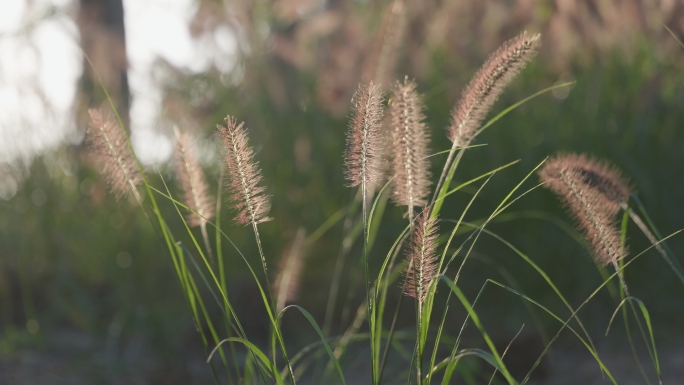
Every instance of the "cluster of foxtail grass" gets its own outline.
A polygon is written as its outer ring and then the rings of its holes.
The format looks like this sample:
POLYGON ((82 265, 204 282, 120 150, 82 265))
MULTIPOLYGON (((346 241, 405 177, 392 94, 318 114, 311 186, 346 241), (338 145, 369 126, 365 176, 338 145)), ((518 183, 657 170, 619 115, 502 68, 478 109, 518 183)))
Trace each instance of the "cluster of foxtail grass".
MULTIPOLYGON (((584 345, 611 382, 617 382, 604 364, 577 312, 618 275, 623 302, 628 301, 649 351, 658 379, 661 375, 648 311, 640 304, 641 318, 629 295, 622 271, 642 253, 630 259, 625 240, 627 219, 632 218, 679 275, 681 270, 673 257, 660 245, 662 239, 647 217, 648 227, 630 208, 631 189, 625 179, 616 169, 582 155, 564 155, 542 162, 505 196, 488 218, 475 224, 463 220, 491 176, 517 162, 512 162, 453 187, 451 182, 462 155, 481 131, 521 103, 516 104, 483 125, 485 117, 502 91, 536 54, 541 36, 523 33, 503 44, 475 75, 454 107, 448 131, 452 143, 431 200, 430 138, 424 116, 425 110, 417 84, 406 77, 391 88, 388 120, 383 120, 386 106, 380 83, 360 84, 352 100, 345 155, 345 175, 349 187, 358 187, 359 192, 351 203, 309 235, 301 228, 283 255, 277 274, 271 279, 257 226, 268 221, 271 202, 244 124, 229 116, 216 128, 222 147, 230 203, 236 225, 252 226, 259 256, 244 256, 221 228, 221 179, 215 202, 200 166, 189 134, 177 132, 176 166, 182 199, 177 201, 164 181, 165 192, 153 187, 146 178, 123 129, 112 116, 93 109, 87 141, 113 193, 118 199, 131 193, 142 207, 143 201, 137 188, 144 184, 157 223, 153 223, 168 248, 184 294, 203 342, 217 384, 220 380, 211 358, 218 353, 231 383, 257 382, 295 385, 304 373, 321 375, 317 383, 335 383, 334 373, 343 385, 346 379, 340 363, 354 340, 370 341, 370 384, 408 382, 423 385, 451 382, 461 358, 471 355, 483 359, 510 384, 525 384, 556 338, 567 328, 584 345), (521 381, 511 374, 494 344, 474 308, 480 295, 471 302, 459 287, 460 272, 483 233, 504 244, 538 272, 569 311, 569 317, 560 316, 515 289, 491 279, 486 281, 479 294, 489 285, 505 289, 558 321, 562 326, 521 381), (616 269, 579 307, 573 308, 549 277, 531 258, 485 226, 533 189, 517 194, 524 182, 538 169, 543 184, 559 196, 576 220, 601 269, 609 263, 616 269), (344 217, 346 233, 339 259, 350 252, 357 238, 351 229, 361 227, 363 264, 366 294, 353 320, 340 336, 331 335, 328 320, 322 331, 312 314, 292 303, 297 301, 306 252, 323 233, 344 217), (242 258, 257 287, 269 319, 269 347, 265 349, 250 341, 230 300, 223 256, 222 240, 228 240, 242 258), (392 347, 398 346, 395 331, 404 296, 415 299, 415 343, 408 371, 390 373, 391 379, 383 382, 386 363, 392 347), (368 262, 385 203, 389 195, 408 221, 385 255, 378 270, 372 271, 368 262), (297 309, 310 324, 320 339, 291 356, 281 328, 281 319, 289 309, 297 309), (450 220, 438 220, 443 201, 456 191, 483 180, 446 238, 440 238, 440 228, 448 228, 450 220), (164 196, 176 209, 195 250, 176 240, 160 211, 155 196, 164 196), (472 321, 489 350, 461 348, 463 330, 472 321), (449 301, 454 295, 469 314, 459 329, 446 323, 449 301), (213 320, 194 277, 201 276, 223 316, 221 324, 213 320), (390 328, 384 318, 388 294, 394 292, 400 296, 390 328), (435 305, 438 282, 448 287, 448 296, 440 316, 435 305), (328 354, 324 370, 307 371, 307 363, 328 354), (458 332, 448 355, 443 354, 444 336, 450 331, 458 332), (390 137, 389 172, 384 169, 383 137, 390 137), (452 278, 447 278, 452 263, 461 256, 463 260, 452 278), (201 227, 204 249, 193 235, 192 227, 201 227), (450 247, 457 234, 469 234, 457 248, 450 247), (212 248, 206 225, 216 229, 216 243, 212 248), (265 280, 258 278, 251 264, 261 263, 265 280), (430 333, 433 318, 438 319, 436 333, 430 333), (618 213, 623 210, 622 226, 618 228, 618 213), (430 344, 433 348, 428 361, 424 358, 430 344), (216 252, 216 263, 210 263, 213 248, 216 252), (400 291, 395 281, 403 275, 400 291), (369 333, 359 332, 365 323, 369 333), (405 261, 397 261, 403 250, 405 261)), ((386 24, 388 41, 403 28, 404 3, 396 0, 386 24)), ((333 311, 340 283, 338 259, 330 289, 333 311)), ((558 85, 537 93, 528 99, 564 85, 558 85)))

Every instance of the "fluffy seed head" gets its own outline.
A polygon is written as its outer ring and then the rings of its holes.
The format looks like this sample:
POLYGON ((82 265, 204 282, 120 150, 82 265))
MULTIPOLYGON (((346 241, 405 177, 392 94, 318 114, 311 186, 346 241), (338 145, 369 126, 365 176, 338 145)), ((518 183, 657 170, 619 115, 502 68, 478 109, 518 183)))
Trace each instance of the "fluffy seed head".
POLYGON ((89 109, 90 120, 86 138, 86 142, 90 152, 98 164, 100 172, 106 180, 110 190, 118 200, 130 194, 134 195, 140 203, 141 199, 136 187, 143 181, 124 130, 117 123, 113 113, 99 109, 89 109))
POLYGON ((360 186, 363 182, 366 186, 377 184, 381 178, 382 135, 383 101, 383 95, 379 87, 370 82, 368 86, 360 85, 352 99, 352 114, 347 135, 347 147, 345 153, 346 177, 349 182, 349 187, 360 186))
POLYGON ((409 206, 409 210, 425 205, 430 191, 431 177, 429 169, 430 163, 427 157, 429 152, 427 146, 429 139, 428 129, 424 121, 425 117, 423 113, 424 107, 414 81, 409 81, 407 76, 403 83, 396 82, 394 87, 390 106, 391 124, 391 136, 392 144, 391 153, 394 178, 394 192, 393 199, 397 205, 409 206))
POLYGON ((276 311, 280 312, 284 307, 287 302, 295 301, 298 296, 301 276, 304 265, 304 259, 305 255, 304 244, 306 232, 302 227, 297 232, 297 233, 289 248, 283 255, 281 259, 278 273, 274 285, 274 290, 276 293, 276 311))
POLYGON ((437 273, 437 241, 438 233, 437 218, 430 218, 430 211, 426 209, 416 220, 417 222, 412 234, 410 243, 407 254, 409 265, 405 274, 406 283, 405 288, 405 294, 415 298, 421 303, 425 301, 430 283, 437 273))
POLYGON ((473 136, 493 104, 506 86, 526 65, 536 54, 539 46, 540 34, 530 35, 524 32, 516 37, 506 42, 489 57, 483 66, 475 75, 461 96, 460 100, 453 110, 451 117, 452 122, 449 128, 449 138, 459 146, 467 146, 472 141, 473 136))
POLYGON ((205 176, 200 166, 192 145, 193 140, 191 134, 185 132, 183 133, 177 133, 177 141, 175 149, 176 166, 176 170, 183 194, 184 203, 193 211, 188 214, 188 224, 192 227, 203 225, 214 216, 214 199, 209 192, 209 188, 206 181, 205 176))
POLYGON ((603 163, 598 162, 583 155, 572 155, 561 155, 548 161, 539 174, 546 187, 550 189, 562 199, 569 212, 575 217, 587 240, 591 245, 597 260, 605 264, 614 263, 627 255, 627 251, 621 246, 619 229, 616 216, 622 204, 628 200, 630 194, 630 190, 626 181, 619 171, 603 163))
POLYGON ((261 171, 258 166, 258 162, 254 161, 254 152, 248 141, 247 133, 243 123, 237 124, 233 117, 227 116, 225 120, 225 126, 217 125, 218 135, 225 148, 225 161, 228 169, 229 181, 227 187, 233 207, 237 213, 235 219, 236 223, 244 225, 255 224, 271 220, 267 215, 270 209, 270 196, 265 194, 265 187, 259 185, 262 179, 261 171))

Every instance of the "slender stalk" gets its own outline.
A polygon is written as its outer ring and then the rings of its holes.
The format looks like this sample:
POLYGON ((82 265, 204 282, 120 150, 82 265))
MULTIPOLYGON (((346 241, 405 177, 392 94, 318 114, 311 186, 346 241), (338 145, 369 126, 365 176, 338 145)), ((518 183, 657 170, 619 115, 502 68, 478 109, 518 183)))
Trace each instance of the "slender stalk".
MULTIPOLYGON (((457 148, 457 142, 454 141, 450 150, 449 151, 447 159, 443 168, 438 182, 435 189, 431 202, 436 205, 437 203, 436 201, 438 196, 442 195, 448 190, 448 186, 444 187, 443 188, 443 184, 448 173, 453 174, 451 170, 451 163, 457 148)), ((436 207, 432 210, 437 212, 440 210, 436 207)), ((454 169, 455 172, 455 166, 454 169)))
POLYGON ((362 204, 363 246, 363 258, 369 322, 372 362, 372 383, 376 385, 377 377, 377 353, 375 349, 375 317, 373 311, 373 300, 370 288, 370 278, 368 264, 369 241, 368 208, 369 190, 379 182, 382 173, 381 169, 382 141, 383 94, 379 87, 370 82, 368 86, 360 85, 352 99, 352 115, 347 136, 347 147, 345 153, 346 177, 350 183, 350 187, 360 186, 362 204))
POLYGON ((204 244, 208 254, 210 261, 214 262, 215 261, 211 245, 209 240, 209 236, 207 230, 206 223, 201 223, 200 228, 204 244))
MULTIPOLYGON (((399 314, 403 303, 404 295, 400 295, 388 334, 387 340, 380 363, 378 374, 378 384, 381 384, 383 374, 386 362, 389 352, 394 335, 399 314)), ((404 234, 393 252, 388 269, 391 272, 394 266, 395 261, 407 237, 411 232, 409 231, 404 234)), ((405 279, 402 285, 401 293, 405 292, 407 283, 405 279)), ((408 269, 411 269, 413 261, 409 259, 409 265, 408 269)), ((385 292, 387 291, 387 287, 385 287, 385 292)))
POLYGON ((364 233, 363 250, 363 256, 367 304, 367 309, 369 320, 370 340, 371 344, 372 364, 371 375, 372 373, 372 384, 376 384, 376 353, 374 348, 375 344, 375 328, 373 316, 373 301, 370 288, 370 279, 368 263, 368 237, 367 214, 367 198, 366 196, 367 192, 365 178, 363 179, 361 190, 362 188, 362 217, 364 233))

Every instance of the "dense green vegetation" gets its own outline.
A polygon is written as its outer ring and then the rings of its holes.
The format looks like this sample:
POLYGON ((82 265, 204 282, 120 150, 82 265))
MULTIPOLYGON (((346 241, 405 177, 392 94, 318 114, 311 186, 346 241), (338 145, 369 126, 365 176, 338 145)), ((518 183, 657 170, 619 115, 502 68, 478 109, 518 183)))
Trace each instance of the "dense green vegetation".
MULTIPOLYGON (((0 362, 26 362, 29 351, 66 355, 70 362, 67 370, 92 373, 94 379, 142 377, 166 383, 176 380, 210 381, 210 371, 200 366, 206 357, 164 243, 133 200, 116 203, 95 171, 86 164, 83 148, 61 148, 34 162, 23 188, 13 199, 0 203, 0 331, 0 362)), ((664 236, 682 228, 684 144, 684 72, 679 63, 684 52, 670 62, 659 59, 645 46, 628 61, 618 54, 592 66, 577 66, 559 77, 538 60, 525 70, 497 102, 489 118, 514 103, 557 82, 576 81, 569 91, 561 89, 536 97, 500 119, 476 140, 484 146, 467 151, 454 179, 461 183, 517 159, 521 162, 496 174, 480 193, 465 219, 474 223, 487 217, 508 192, 545 158, 560 151, 589 153, 613 163, 627 174, 648 212, 664 236)), ((351 201, 356 190, 344 189, 342 158, 347 120, 316 107, 314 79, 305 73, 288 78, 297 92, 285 107, 275 104, 264 86, 247 90, 211 81, 210 75, 182 79, 171 87, 192 94, 199 89, 214 97, 203 127, 208 138, 227 113, 247 122, 273 205, 270 215, 276 220, 260 225, 264 252, 273 269, 299 226, 311 233, 351 201)), ((551 192, 538 188, 515 203, 488 227, 533 259, 546 272, 573 306, 581 303, 603 280, 572 222, 551 192)), ((625 269, 632 295, 642 300, 649 309, 657 341, 668 347, 681 347, 684 285, 653 249, 625 269)), ((567 310, 544 280, 505 245, 490 236, 481 235, 459 285, 471 301, 487 278, 505 282, 561 315, 567 310)), ((498 346, 504 346, 525 322, 523 334, 533 341, 533 357, 540 353, 542 338, 555 334, 558 322, 536 310, 533 319, 523 301, 509 292, 489 287, 476 309, 498 346)), ((451 147, 445 132, 451 107, 476 68, 453 64, 451 57, 437 52, 427 74, 418 83, 426 102, 434 153, 451 147)), ((323 326, 330 282, 344 227, 340 221, 313 244, 307 258, 299 303, 323 326)), ((237 254, 224 244, 225 271, 232 302, 252 340, 267 351, 268 321, 255 284, 237 254)), ((364 296, 360 241, 356 243, 347 261, 340 298, 332 324, 333 336, 344 331, 364 296)), ((580 314, 595 343, 600 337, 619 347, 625 347, 623 326, 601 337, 617 304, 615 284, 601 292, 580 314)), ((371 271, 376 271, 390 246, 406 224, 402 210, 388 204, 371 253, 371 271)), ((257 269, 258 255, 251 228, 231 224, 232 213, 224 207, 221 220, 225 231, 257 269)), ((292 352, 318 339, 299 314, 283 320, 283 330, 292 352)), ((470 186, 447 199, 440 216, 444 220, 457 219, 478 188, 470 186)), ((162 215, 183 244, 192 244, 172 204, 158 195, 162 215)), ((635 228, 630 227, 626 235, 633 256, 649 246, 648 240, 635 228)), ((455 335, 467 313, 453 301, 447 321, 455 335)), ((400 316, 397 329, 411 335, 415 321, 411 305, 400 316)), ((400 293, 398 282, 389 286, 388 314, 392 313, 400 293)), ((206 168, 212 191, 218 189, 219 163, 206 168)), ((682 262, 684 239, 677 235, 667 242, 682 262)), ((151 184, 163 191, 162 179, 153 168, 148 173, 151 184)), ((433 173, 438 175, 445 155, 432 157, 433 173)), ((573 348, 582 345, 566 335, 558 345, 573 348)), ((174 181, 171 167, 160 168, 165 181, 174 181)), ((440 304, 450 291, 445 285, 437 290, 440 304)), ((473 327, 469 342, 481 344, 473 327)), ((534 174, 521 191, 538 183, 534 174)), ((389 365, 401 365, 400 357, 392 357, 389 365)), ((220 319, 218 308, 211 308, 214 316, 220 319)), ((445 221, 442 234, 451 230, 445 221)))

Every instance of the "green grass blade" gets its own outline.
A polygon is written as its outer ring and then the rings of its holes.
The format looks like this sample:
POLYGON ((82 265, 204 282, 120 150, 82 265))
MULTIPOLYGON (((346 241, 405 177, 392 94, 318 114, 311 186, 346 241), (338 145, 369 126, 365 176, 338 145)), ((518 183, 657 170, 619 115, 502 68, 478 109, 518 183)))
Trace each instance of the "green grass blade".
MULTIPOLYGON (((445 375, 443 378, 442 385, 448 385, 454 371, 459 360, 455 358, 457 354, 464 331, 467 326, 470 319, 470 315, 468 313, 460 329, 456 339, 453 346, 451 355, 448 359, 448 364, 445 370, 445 375)), ((486 280, 482 287, 481 287, 472 304, 472 307, 475 307, 484 291, 487 284, 486 280)), ((451 297, 452 292, 450 290, 446 303, 445 307, 447 308, 443 316, 443 322, 446 317, 446 311, 448 311, 449 300, 451 297)))
MULTIPOLYGON (((576 312, 565 297, 544 270, 535 263, 530 257, 514 246, 514 245, 497 234, 487 229, 481 230, 486 234, 491 236, 505 245, 534 269, 545 281, 549 285, 565 306, 571 313, 575 314, 576 312)), ((578 316, 575 316, 575 319, 582 330, 593 349, 597 350, 589 334, 584 325, 578 316)), ((466 225, 475 226, 467 222, 466 225)))
MULTIPOLYGON (((456 146, 449 150, 449 156, 442 172, 442 175, 447 172, 446 178, 441 182, 443 178, 440 175, 440 182, 436 187, 438 193, 433 198, 435 216, 440 212, 442 204, 440 200, 446 193, 450 184, 456 169, 461 159, 465 149, 461 149, 456 159, 453 163, 450 164, 453 154, 457 150, 456 146)), ((574 81, 554 85, 537 92, 508 107, 492 118, 486 123, 474 134, 473 138, 474 138, 487 128, 518 107, 532 99, 543 94, 558 88, 569 86, 575 83, 574 81)))
MULTIPOLYGON (((221 165, 217 187, 215 214, 215 245, 217 256, 217 260, 219 275, 219 280, 223 291, 227 293, 227 285, 224 262, 222 243, 221 231, 222 195, 223 189, 224 169, 221 165)), ((232 315, 228 310, 228 306, 224 303, 225 316, 224 319, 224 324, 228 338, 230 338, 232 332, 231 323, 232 315)), ((233 343, 229 343, 234 369, 236 373, 240 374, 240 369, 233 343)), ((245 372, 240 377, 245 377, 245 372)))
POLYGON ((638 304, 647 327, 653 352, 654 357, 654 361, 653 361, 657 375, 660 380, 661 377, 661 371, 655 340, 653 333, 653 329, 651 321, 650 315, 645 305, 642 301, 637 298, 631 299, 638 304))
POLYGON ((314 243, 332 227, 337 223, 344 217, 347 212, 347 208, 341 208, 331 216, 309 236, 307 238, 305 242, 306 245, 310 245, 314 243))
MULTIPOLYGON (((459 227, 461 222, 479 194, 487 183, 489 182, 495 173, 492 173, 478 189, 462 212, 461 215, 445 245, 444 250, 440 259, 437 271, 444 275, 446 269, 442 270, 442 266, 451 243, 459 227)), ((430 361, 430 367, 434 367, 438 348, 441 340, 447 313, 448 311, 448 299, 447 301, 436 337, 433 350, 430 361)), ((434 303, 434 290, 428 294, 426 305, 426 314, 431 314, 434 303)), ((430 385, 432 378, 432 371, 429 371, 427 377, 426 385, 430 385)), ((429 318, 427 321, 429 325, 429 318)))
MULTIPOLYGON (((454 279, 454 283, 457 283, 460 275, 460 272, 468 258, 475 244, 479 238, 481 232, 485 225, 519 199, 520 199, 531 191, 539 186, 538 185, 528 190, 517 197, 507 204, 506 203, 517 190, 532 174, 536 170, 544 163, 545 159, 536 167, 511 190, 503 200, 492 213, 486 222, 482 224, 480 229, 476 232, 475 237, 458 270, 454 279)), ((428 293, 426 312, 426 324, 429 324, 433 305, 434 289, 428 293)), ((452 257, 444 268, 445 272, 449 265, 455 258, 457 254, 467 242, 471 239, 472 235, 458 248, 458 250, 453 253, 452 257)), ((442 330, 448 308, 448 303, 451 297, 451 291, 446 300, 447 304, 444 309, 442 323, 440 323, 440 328, 442 330)), ((433 363, 431 360, 431 366, 433 363)), ((455 353, 456 348, 454 350, 455 353)))
MULTIPOLYGON (((229 307, 233 318, 240 331, 242 336, 246 339, 246 335, 232 307, 226 293, 221 286, 221 285, 208 260, 202 251, 196 238, 195 238, 179 208, 176 200, 172 196, 168 187, 164 180, 163 176, 160 174, 161 179, 166 189, 168 195, 164 195, 172 202, 177 213, 185 227, 186 230, 203 260, 207 269, 210 274, 224 301, 229 307)), ((272 323, 273 323, 274 319, 264 292, 254 272, 248 264, 248 265, 253 276, 258 285, 263 300, 272 323)))
MULTIPOLYGON (((380 282, 381 288, 381 295, 378 304, 378 323, 382 325, 388 292, 390 286, 401 274, 406 268, 406 261, 401 261, 395 270, 394 266, 395 262, 403 243, 407 238, 408 233, 404 231, 404 235, 393 253, 388 267, 389 273, 387 277, 380 282), (392 272, 394 268, 394 273, 392 272)), ((387 337, 387 341, 385 345, 380 363, 378 374, 378 383, 382 383, 382 379, 386 362, 390 348, 393 344, 393 339, 399 314, 405 295, 403 294, 406 286, 406 281, 403 282, 400 294, 399 299, 387 337)), ((381 338, 378 338, 378 350, 381 348, 380 343, 381 338)))
MULTIPOLYGON (((378 209, 378 205, 384 192, 391 183, 394 178, 393 176, 386 182, 376 196, 374 200, 373 204, 369 213, 367 224, 368 227, 367 232, 369 235, 369 240, 371 232, 377 233, 378 226, 373 226, 373 220, 375 213, 376 209, 384 211, 384 207, 378 209)), ((378 214, 381 216, 383 214, 378 214)), ((373 235, 373 240, 375 237, 373 235)), ((379 204, 382 206, 382 203, 379 204)))
POLYGON ((565 87, 570 86, 576 83, 576 81, 570 81, 551 86, 537 92, 508 107, 491 119, 477 131, 474 135, 475 137, 499 120, 509 113, 523 104, 545 93, 552 91, 556 89, 565 87))
POLYGON ((371 251, 376 240, 379 229, 382 222, 383 215, 387 206, 389 199, 389 193, 378 193, 377 207, 374 207, 375 210, 374 215, 374 219, 377 219, 372 222, 368 222, 369 227, 368 238, 368 251, 371 251))
MULTIPOLYGON (((617 383, 611 373, 600 359, 595 349, 586 341, 572 328, 567 323, 573 319, 571 316, 567 321, 563 321, 563 320, 544 306, 525 295, 513 289, 494 280, 488 279, 487 281, 508 291, 528 301, 541 309, 563 324, 562 328, 566 327, 573 332, 573 333, 589 351, 614 384, 618 384, 617 383)), ((524 384, 529 378, 530 373, 535 369, 533 367, 521 384, 524 384)), ((547 345, 547 348, 558 337, 558 333, 547 345)))
MULTIPOLYGON (((437 373, 448 365, 453 361, 457 361, 464 357, 469 356, 475 356, 483 360, 493 366, 495 370, 499 371, 501 367, 500 365, 492 354, 481 349, 473 348, 467 348, 459 351, 452 357, 448 357, 433 367, 428 374, 429 377, 437 373)), ((453 371, 447 378, 445 374, 444 380, 446 380, 445 384, 449 384, 453 373, 453 371)))
MULTIPOLYGON (((641 202, 636 194, 632 194, 631 198, 635 202, 646 221, 648 227, 644 224, 640 217, 627 206, 625 210, 629 212, 632 219, 635 223, 649 240, 653 244, 657 243, 662 237, 660 233, 654 224, 644 206, 641 202)), ((684 285, 684 270, 675 255, 666 243, 662 243, 656 246, 656 250, 661 254, 670 267, 684 285)))
MULTIPOLYGON (((364 300, 358 307, 355 318, 351 325, 347 329, 340 339, 339 343, 334 350, 334 354, 338 360, 346 353, 349 343, 353 340, 367 315, 367 306, 364 300)), ((327 374, 331 372, 334 366, 328 365, 324 374, 323 379, 327 379, 327 374)), ((368 335, 370 338, 370 333, 368 335)))
MULTIPOLYGON (((637 352, 637 349, 632 337, 628 318, 627 309, 623 307, 622 310, 623 320, 625 324, 625 329, 628 341, 637 365, 647 385, 651 385, 651 382, 647 374, 642 365, 637 352)), ((638 328, 645 343, 650 357, 655 367, 659 366, 648 342, 648 339, 645 333, 644 328, 634 307, 632 301, 626 300, 634 315, 638 328)), ((621 247, 626 248, 627 233, 630 215, 634 219, 635 213, 627 206, 624 209, 621 225, 621 235, 620 237, 621 247)), ((627 286, 623 275, 620 275, 623 285, 620 285, 620 292, 621 304, 626 299, 631 297, 628 292, 627 286)), ((653 244, 657 242, 650 233, 646 235, 653 244)), ((640 227, 645 226, 637 216, 637 223, 642 223, 640 227)), ((663 250, 659 245, 654 245, 658 251, 663 250)), ((621 266, 624 264, 624 260, 620 260, 617 265, 621 266)), ((662 254, 667 260, 664 249, 662 254)), ((645 232, 649 231, 645 228, 645 232)))
POLYGON ((437 217, 439 210, 437 209, 439 203, 441 208, 441 203, 446 197, 475 182, 486 177, 520 162, 520 160, 516 160, 505 165, 499 167, 481 175, 477 177, 471 179, 465 182, 450 190, 448 190, 442 195, 433 203, 433 207, 431 211, 431 218, 437 217))
POLYGON ((242 338, 236 337, 232 337, 220 341, 208 357, 207 362, 209 362, 215 353, 223 343, 230 342, 236 342, 241 343, 247 347, 255 356, 259 358, 261 365, 267 367, 270 373, 272 373, 275 379, 279 385, 286 385, 277 370, 272 365, 270 361, 266 355, 257 347, 249 341, 242 338))
MULTIPOLYGON (((105 94, 109 104, 113 111, 127 141, 132 154, 140 173, 147 194, 153 206, 153 213, 155 214, 165 242, 170 254, 183 289, 187 296, 190 290, 185 284, 185 282, 179 261, 183 254, 176 254, 175 246, 175 241, 173 236, 161 215, 155 196, 152 192, 153 188, 148 182, 142 165, 137 155, 134 150, 130 137, 124 128, 124 124, 113 100, 102 80, 101 76, 94 65, 92 61, 86 53, 82 52, 100 83, 102 89, 105 94)), ((155 231, 155 235, 158 235, 150 217, 142 206, 142 202, 139 201, 143 212, 155 231)))
MULTIPOLYGON (((447 150, 440 151, 429 155, 423 158, 423 159, 427 159, 440 155, 448 153, 452 151, 451 149, 447 149, 447 150)), ((479 144, 462 147, 457 147, 456 150, 461 150, 475 148, 487 146, 486 142, 483 144, 479 144)))
POLYGON ((321 330, 315 320, 308 311, 301 307, 297 305, 289 305, 283 309, 277 317, 277 323, 279 324, 281 319, 287 309, 294 308, 300 311, 307 319, 311 325, 315 330, 319 336, 320 340, 324 345, 327 352, 343 384, 346 384, 343 373, 338 361, 329 345, 326 340, 321 330))
MULTIPOLYGON (((472 235, 467 239, 457 251, 453 253, 452 257, 444 268, 445 272, 449 265, 455 258, 457 254, 462 248, 474 235, 475 237, 458 270, 453 282, 457 283, 460 276, 460 273, 468 258, 476 242, 477 242, 482 231, 487 224, 498 215, 524 196, 541 185, 538 185, 524 192, 507 204, 506 203, 517 189, 530 177, 535 170, 541 166, 542 162, 527 175, 504 199, 485 222, 481 225, 477 232, 472 235)), ((430 306, 430 311, 428 314, 428 318, 431 313, 431 304, 430 306)), ((448 303, 450 297, 446 298, 448 303)), ((429 295, 427 300, 431 300, 429 295)))
POLYGON ((497 368, 511 385, 516 385, 517 381, 512 376, 506 367, 501 358, 493 342, 481 323, 477 314, 472 307, 470 303, 457 285, 444 275, 440 275, 438 278, 447 284, 447 285, 460 301, 470 316, 473 322, 480 332, 491 352, 495 360, 499 365, 497 368))
MULTIPOLYGON (((213 339, 214 344, 218 344, 221 340, 213 324, 195 281, 189 273, 189 284, 193 291, 202 312, 206 324, 213 339)), ((199 266, 184 245, 180 245, 187 256, 190 258, 198 272, 202 274, 202 278, 206 286, 211 290, 210 286, 205 276, 201 272, 199 266)), ((229 365, 222 347, 219 352, 223 364, 229 373, 229 365)), ((212 294, 220 307, 221 304, 212 289, 212 294)), ((220 309, 223 311, 223 308, 220 309)))
MULTIPOLYGON (((605 335, 608 335, 612 324, 619 310, 624 308, 624 305, 636 301, 646 324, 646 327, 649 333, 649 339, 644 335, 644 341, 647 345, 650 343, 649 353, 657 375, 662 384, 660 365, 651 322, 650 315, 644 303, 636 297, 627 297, 623 299, 615 310, 609 322, 605 335)), ((641 370, 642 374, 647 382, 650 383, 650 382, 642 368, 641 370)), ((638 364, 638 354, 637 356, 634 346, 635 360, 636 358, 638 364)), ((638 317, 636 311, 633 316, 638 317)), ((629 334, 629 329, 626 330, 629 334)), ((630 343, 632 344, 630 336, 630 343)), ((640 363, 639 366, 641 368, 640 363)))
MULTIPOLYGON (((614 278, 635 261, 651 249, 655 247, 655 245, 651 245, 622 266, 615 272, 609 276, 607 280, 606 280, 589 295, 582 304, 576 308, 571 317, 566 320, 563 325, 542 352, 533 366, 528 373, 526 377, 520 385, 524 385, 528 380, 533 370, 537 367, 541 360, 546 354, 550 348, 552 343, 556 340, 564 329, 575 316, 602 288, 608 284, 608 282, 614 278)), ((662 242, 678 234, 684 230, 678 230, 659 241, 662 242)))

